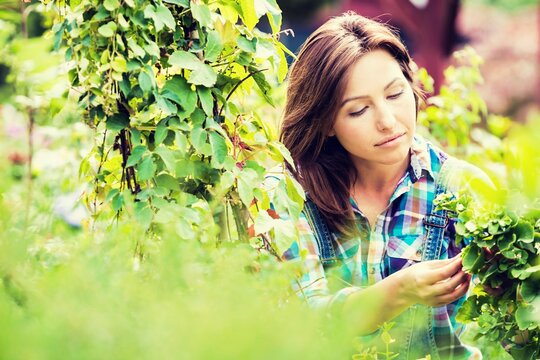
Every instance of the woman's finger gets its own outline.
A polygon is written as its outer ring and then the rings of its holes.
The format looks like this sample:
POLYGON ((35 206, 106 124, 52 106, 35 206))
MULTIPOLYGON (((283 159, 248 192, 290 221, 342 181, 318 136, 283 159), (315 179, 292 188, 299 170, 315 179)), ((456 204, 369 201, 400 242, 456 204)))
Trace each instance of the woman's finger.
POLYGON ((445 295, 437 296, 435 299, 435 305, 433 306, 442 306, 453 302, 465 295, 467 293, 470 283, 470 281, 466 281, 468 282, 463 282, 450 293, 445 295))
POLYGON ((438 282, 443 281, 451 277, 460 270, 461 270, 462 266, 461 262, 461 258, 453 258, 450 262, 439 268, 434 269, 428 276, 428 280, 433 284, 438 282))
POLYGON ((455 273, 452 277, 445 281, 442 281, 433 285, 434 294, 438 296, 451 293, 456 287, 465 282, 469 281, 469 277, 464 271, 460 270, 455 273))

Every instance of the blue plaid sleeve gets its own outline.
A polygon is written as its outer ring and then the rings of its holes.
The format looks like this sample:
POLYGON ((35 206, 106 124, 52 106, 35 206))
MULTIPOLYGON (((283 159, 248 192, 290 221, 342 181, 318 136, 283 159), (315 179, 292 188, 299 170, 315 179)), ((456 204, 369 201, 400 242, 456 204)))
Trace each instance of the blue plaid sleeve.
POLYGON ((299 263, 299 267, 292 285, 293 289, 300 298, 304 300, 311 307, 319 309, 335 309, 344 303, 350 295, 361 290, 361 288, 356 286, 347 286, 333 293, 330 292, 326 275, 319 257, 319 252, 315 237, 311 228, 303 212, 299 218, 297 225, 300 235, 299 240, 294 242, 290 248, 283 253, 283 260, 299 263))

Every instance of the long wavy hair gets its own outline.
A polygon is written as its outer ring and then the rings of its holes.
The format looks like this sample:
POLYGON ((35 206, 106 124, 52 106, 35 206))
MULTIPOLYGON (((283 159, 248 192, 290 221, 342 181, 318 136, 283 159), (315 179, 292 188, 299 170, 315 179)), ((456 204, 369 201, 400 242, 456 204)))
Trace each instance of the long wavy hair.
POLYGON ((386 50, 399 64, 414 93, 417 109, 422 98, 421 89, 414 83, 410 55, 394 29, 384 24, 368 19, 353 12, 348 12, 340 16, 332 18, 312 33, 303 45, 288 75, 287 99, 281 127, 281 140, 289 150, 296 165, 296 170, 290 169, 318 208, 332 230, 351 235, 355 232, 353 211, 349 200, 351 187, 355 181, 356 173, 348 154, 335 137, 330 137, 329 133, 334 125, 347 80, 347 73, 363 55, 376 49, 386 50))

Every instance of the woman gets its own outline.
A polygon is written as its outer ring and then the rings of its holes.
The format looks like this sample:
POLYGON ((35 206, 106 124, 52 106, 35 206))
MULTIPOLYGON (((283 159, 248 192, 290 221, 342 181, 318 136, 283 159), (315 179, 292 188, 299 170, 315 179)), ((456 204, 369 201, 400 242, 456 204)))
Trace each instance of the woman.
POLYGON ((283 256, 290 261, 303 261, 304 270, 295 288, 312 306, 338 308, 359 335, 376 335, 381 324, 394 321, 392 350, 402 359, 416 359, 430 354, 432 359, 480 359, 479 350, 461 344, 458 335, 460 328, 455 319, 457 309, 464 300, 471 278, 463 271, 459 253, 464 244, 456 244, 448 214, 432 207, 435 194, 458 189, 478 180, 489 183, 489 179, 473 166, 450 157, 415 134, 416 120, 421 94, 414 82, 409 54, 397 36, 387 26, 352 13, 347 13, 326 22, 307 39, 290 71, 286 105, 281 134, 282 140, 291 153, 298 171, 291 170, 309 196, 300 221, 301 238, 283 256))

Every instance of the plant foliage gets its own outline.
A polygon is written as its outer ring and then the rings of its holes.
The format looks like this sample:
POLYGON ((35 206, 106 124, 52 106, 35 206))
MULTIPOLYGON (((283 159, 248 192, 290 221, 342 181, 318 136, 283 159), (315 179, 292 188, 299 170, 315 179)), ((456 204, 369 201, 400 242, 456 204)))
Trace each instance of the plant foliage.
POLYGON ((69 77, 87 123, 96 130, 96 145, 81 165, 81 174, 94 183, 94 192, 87 196, 86 201, 95 218, 117 218, 126 211, 136 217, 145 229, 158 233, 164 227, 174 227, 179 238, 213 242, 223 239, 247 241, 247 227, 255 223, 254 243, 277 254, 286 249, 296 235, 293 225, 286 226, 269 216, 270 202, 293 219, 298 217, 304 195, 295 180, 285 173, 271 190, 262 186, 267 170, 292 161, 287 151, 275 138, 274 131, 248 106, 257 95, 272 104, 272 85, 284 80, 287 71, 286 48, 278 41, 282 15, 275 0, 245 1, 131 0, 83 1, 49 3, 60 7, 64 17, 54 26, 56 47, 66 46, 65 59, 72 64, 69 77), (264 16, 272 28, 272 34, 261 32, 255 27, 264 16), (266 232, 271 232, 274 242, 269 241, 266 232))

